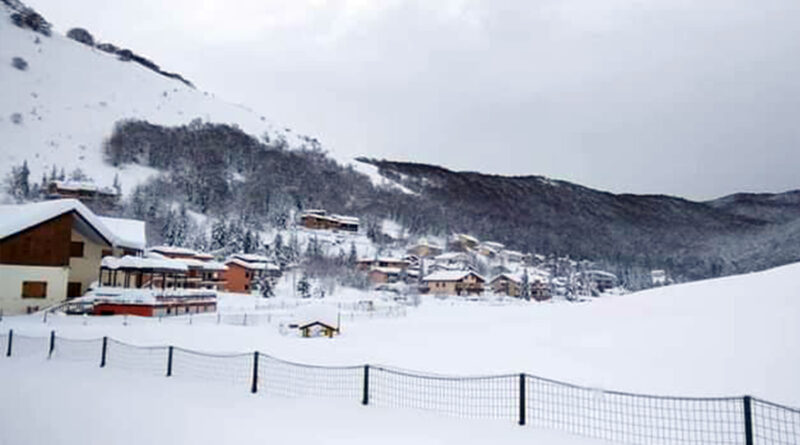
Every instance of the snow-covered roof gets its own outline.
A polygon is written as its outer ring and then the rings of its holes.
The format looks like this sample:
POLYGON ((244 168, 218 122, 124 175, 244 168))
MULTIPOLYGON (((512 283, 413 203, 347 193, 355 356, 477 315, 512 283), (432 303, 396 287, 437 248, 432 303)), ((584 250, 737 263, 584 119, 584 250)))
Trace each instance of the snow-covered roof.
POLYGON ((202 266, 203 270, 210 271, 224 271, 228 269, 228 268, 224 263, 215 261, 207 261, 202 263, 202 266))
POLYGON ((476 273, 472 271, 459 270, 455 271, 447 270, 441 270, 432 273, 427 276, 423 278, 423 281, 458 281, 463 279, 470 275, 473 275, 480 279, 480 280, 485 281, 483 277, 476 273))
POLYGON ((204 260, 205 261, 212 260, 214 259, 214 255, 207 253, 196 253, 195 256, 196 259, 204 260))
POLYGON ((338 310, 335 306, 324 304, 308 304, 310 305, 301 306, 297 308, 293 317, 298 326, 302 326, 317 322, 321 322, 332 327, 338 327, 339 323, 339 314, 338 310))
POLYGON ((75 212, 103 237, 108 242, 114 245, 123 245, 119 237, 96 215, 81 202, 74 199, 59 199, 27 204, 0 206, 0 240, 67 213, 75 212))
POLYGON ((254 263, 252 262, 257 262, 266 263, 270 261, 268 257, 255 254, 251 254, 239 253, 237 254, 233 254, 231 258, 237 258, 244 261, 254 263))
POLYGON ((92 182, 88 181, 73 181, 75 180, 60 181, 56 180, 49 183, 52 184, 59 190, 72 191, 79 191, 98 192, 112 195, 116 195, 118 193, 112 188, 99 186, 92 182))
POLYGON ((405 259, 400 258, 384 257, 380 257, 378 258, 363 258, 358 260, 359 263, 386 262, 391 263, 409 263, 409 261, 405 259))
POLYGON ((483 246, 491 248, 495 250, 502 250, 505 246, 504 244, 497 242, 490 241, 486 241, 482 243, 483 246))
POLYGON ((370 272, 376 271, 377 272, 384 273, 388 275, 393 275, 400 274, 403 270, 399 268, 389 267, 374 267, 370 269, 370 272))
POLYGON ((439 261, 462 260, 467 258, 467 255, 462 252, 448 252, 440 254, 434 257, 434 260, 439 261))
POLYGON ((272 263, 266 262, 252 262, 244 261, 235 257, 233 257, 228 259, 225 263, 227 265, 231 264, 235 264, 244 268, 252 270, 270 270, 275 271, 280 270, 280 267, 272 263))
POLYGON ((181 299, 183 301, 187 301, 195 299, 201 299, 205 300, 211 297, 216 297, 216 292, 206 289, 158 289, 136 288, 106 287, 98 287, 88 292, 87 294, 72 301, 77 302, 105 302, 129 304, 156 304, 165 300, 181 299))
POLYGON ((347 216, 341 215, 334 215, 332 216, 340 221, 340 222, 350 224, 358 224, 360 223, 360 219, 356 217, 347 216))
POLYGON ((617 276, 612 273, 600 270, 588 270, 584 273, 589 276, 601 277, 613 279, 617 279, 617 276))
POLYGON ((155 270, 179 272, 184 272, 188 271, 188 267, 183 261, 165 258, 163 259, 148 257, 144 257, 126 256, 119 258, 108 256, 101 259, 101 267, 114 270, 121 269, 138 269, 155 270))
POLYGON ((130 248, 138 250, 143 250, 146 246, 146 225, 144 221, 130 219, 106 217, 100 216, 99 218, 117 237, 119 246, 126 248, 130 248))
POLYGON ((155 252, 166 255, 179 255, 194 256, 198 253, 194 250, 182 247, 161 245, 162 246, 155 246, 148 249, 151 252, 155 252))
POLYGON ((468 242, 477 244, 479 243, 478 239, 471 235, 467 235, 466 233, 456 233, 455 236, 457 238, 468 242))

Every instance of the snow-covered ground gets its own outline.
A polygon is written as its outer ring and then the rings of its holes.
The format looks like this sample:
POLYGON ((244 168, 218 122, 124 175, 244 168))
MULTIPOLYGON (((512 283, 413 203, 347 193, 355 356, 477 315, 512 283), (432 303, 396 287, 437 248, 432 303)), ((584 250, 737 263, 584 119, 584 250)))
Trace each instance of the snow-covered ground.
POLYGON ((145 444, 255 444, 278 443, 373 444, 482 444, 489 443, 606 444, 561 433, 520 427, 501 421, 469 421, 432 415, 422 412, 361 406, 356 402, 280 398, 249 394, 248 389, 211 382, 146 376, 108 368, 39 359, 8 359, 0 356, 0 395, 0 445, 86 444, 140 445, 145 444))
POLYGON ((234 352, 258 350, 283 358, 304 363, 342 365, 376 363, 424 371, 459 375, 524 372, 587 386, 650 394, 704 396, 735 396, 749 394, 790 406, 800 406, 800 355, 798 351, 800 308, 800 263, 763 272, 662 288, 575 304, 563 302, 497 305, 491 302, 467 302, 457 299, 441 300, 426 298, 421 306, 408 308, 407 317, 366 319, 343 322, 341 335, 333 339, 305 339, 282 335, 274 325, 244 326, 205 324, 113 324, 96 322, 65 324, 51 318, 46 324, 38 317, 4 317, 0 329, 13 328, 21 333, 45 335, 53 328, 66 337, 95 337, 107 335, 135 344, 152 345, 172 344, 203 351, 234 352))

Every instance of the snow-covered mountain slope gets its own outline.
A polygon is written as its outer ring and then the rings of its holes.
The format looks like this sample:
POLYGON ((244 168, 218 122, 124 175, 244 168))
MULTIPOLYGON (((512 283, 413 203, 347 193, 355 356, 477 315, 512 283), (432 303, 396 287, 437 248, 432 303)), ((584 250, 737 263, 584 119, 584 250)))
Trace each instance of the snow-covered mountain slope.
MULTIPOLYGON (((213 122, 235 124, 246 132, 259 138, 267 130, 272 138, 283 136, 291 146, 302 142, 289 131, 273 126, 263 117, 244 107, 224 102, 213 95, 190 87, 179 81, 162 76, 135 63, 122 61, 112 55, 54 33, 49 37, 15 26, 9 18, 11 9, 0 3, 0 136, 0 176, 4 176, 11 167, 27 160, 31 171, 31 180, 35 181, 55 164, 69 172, 78 166, 100 185, 110 185, 117 170, 102 161, 102 141, 110 135, 115 122, 122 119, 135 118, 166 125, 186 124, 196 118, 213 122), (28 64, 24 70, 14 67, 11 62, 17 56, 28 64)), ((126 191, 153 171, 140 166, 129 166, 118 171, 126 191)))

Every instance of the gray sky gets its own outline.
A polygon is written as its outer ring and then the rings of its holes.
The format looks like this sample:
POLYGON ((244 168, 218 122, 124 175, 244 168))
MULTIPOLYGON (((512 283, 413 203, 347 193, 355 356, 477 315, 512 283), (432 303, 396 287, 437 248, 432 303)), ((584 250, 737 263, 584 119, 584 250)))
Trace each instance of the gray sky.
POLYGON ((454 169, 503 174, 540 174, 614 192, 661 193, 704 199, 741 191, 782 191, 800 188, 800 0, 421 0, 417 1, 321 0, 27 0, 62 32, 77 25, 87 28, 100 40, 126 46, 227 100, 247 105, 276 122, 317 138, 338 158, 361 155, 439 164, 454 169))

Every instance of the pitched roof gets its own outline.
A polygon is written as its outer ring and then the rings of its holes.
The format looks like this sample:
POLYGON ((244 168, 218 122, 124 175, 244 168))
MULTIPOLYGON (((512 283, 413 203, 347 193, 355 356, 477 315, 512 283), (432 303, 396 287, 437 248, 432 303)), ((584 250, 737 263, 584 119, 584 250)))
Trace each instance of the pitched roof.
POLYGON ((126 256, 119 258, 108 256, 101 259, 101 267, 114 270, 121 269, 136 269, 157 270, 181 272, 185 272, 189 269, 186 264, 179 260, 164 258, 126 256))
POLYGON ((26 204, 0 206, 0 240, 13 235, 52 219, 71 212, 75 212, 103 238, 111 244, 126 247, 127 241, 125 235, 120 236, 108 227, 101 218, 96 215, 81 202, 74 199, 59 199, 26 204))
POLYGON ((280 267, 272 263, 266 262, 252 262, 244 261, 238 258, 234 257, 229 259, 224 263, 227 265, 233 264, 247 269, 254 270, 280 270, 280 267))
POLYGON ((186 248, 175 246, 160 245, 149 248, 149 251, 167 255, 189 255, 193 256, 198 253, 194 250, 186 248))
POLYGON ((472 271, 458 270, 454 271, 448 270, 441 270, 432 273, 429 275, 423 278, 423 281, 458 281, 463 279, 470 275, 474 275, 482 281, 486 281, 483 277, 476 273, 472 271))
POLYGON ((120 247, 142 250, 146 247, 146 226, 144 221, 130 219, 106 217, 100 216, 99 218, 111 231, 115 233, 118 238, 118 243, 120 247))

